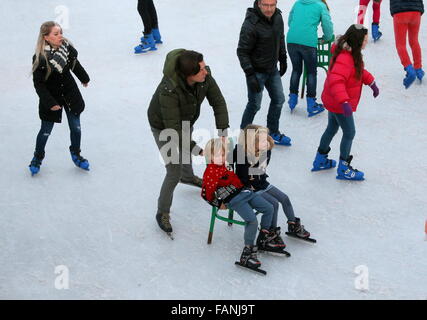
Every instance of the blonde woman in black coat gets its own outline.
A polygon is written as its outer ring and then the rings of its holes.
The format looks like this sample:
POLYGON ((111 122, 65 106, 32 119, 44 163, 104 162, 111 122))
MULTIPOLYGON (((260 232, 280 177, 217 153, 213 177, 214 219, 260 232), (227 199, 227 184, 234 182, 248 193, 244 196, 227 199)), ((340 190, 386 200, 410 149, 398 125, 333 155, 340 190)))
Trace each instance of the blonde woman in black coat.
POLYGON ((36 51, 33 57, 33 80, 35 89, 39 97, 39 116, 41 120, 41 128, 37 136, 36 146, 33 159, 30 164, 30 170, 33 175, 38 173, 43 159, 45 155, 45 147, 49 136, 55 123, 61 123, 62 119, 62 110, 64 109, 67 116, 70 132, 71 145, 69 147, 72 159, 76 166, 85 170, 89 170, 89 162, 80 155, 81 132, 80 123, 80 114, 84 110, 85 104, 77 85, 70 71, 74 73, 85 88, 90 80, 88 75, 77 59, 77 51, 66 38, 63 37, 61 26, 51 20, 41 25, 40 31, 36 47, 36 51))

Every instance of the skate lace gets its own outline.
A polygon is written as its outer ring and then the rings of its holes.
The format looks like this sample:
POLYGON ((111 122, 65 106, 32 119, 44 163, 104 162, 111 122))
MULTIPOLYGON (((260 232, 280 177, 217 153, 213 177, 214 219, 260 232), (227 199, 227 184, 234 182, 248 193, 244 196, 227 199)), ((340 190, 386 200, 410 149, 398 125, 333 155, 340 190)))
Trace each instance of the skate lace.
POLYGON ((170 217, 166 215, 162 215, 160 219, 163 225, 167 228, 171 228, 170 219, 170 217))

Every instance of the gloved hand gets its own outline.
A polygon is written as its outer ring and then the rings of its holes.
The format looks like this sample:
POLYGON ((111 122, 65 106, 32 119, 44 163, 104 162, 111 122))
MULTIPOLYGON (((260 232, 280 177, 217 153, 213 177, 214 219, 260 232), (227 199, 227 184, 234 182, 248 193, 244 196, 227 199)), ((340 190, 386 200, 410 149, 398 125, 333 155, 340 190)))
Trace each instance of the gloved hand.
POLYGON ((373 92, 373 95, 375 99, 379 94, 379 88, 377 86, 375 80, 373 83, 369 85, 373 92))
POLYGON ((353 111, 352 112, 352 108, 351 106, 348 102, 344 102, 342 105, 343 111, 344 116, 347 117, 351 116, 353 111))
POLYGON ((281 77, 286 73, 287 69, 287 63, 286 59, 283 60, 278 63, 280 63, 280 67, 279 72, 281 77))
POLYGON ((255 73, 247 75, 246 75, 249 88, 252 92, 256 92, 257 93, 261 92, 261 88, 259 84, 258 80, 255 74, 255 73))

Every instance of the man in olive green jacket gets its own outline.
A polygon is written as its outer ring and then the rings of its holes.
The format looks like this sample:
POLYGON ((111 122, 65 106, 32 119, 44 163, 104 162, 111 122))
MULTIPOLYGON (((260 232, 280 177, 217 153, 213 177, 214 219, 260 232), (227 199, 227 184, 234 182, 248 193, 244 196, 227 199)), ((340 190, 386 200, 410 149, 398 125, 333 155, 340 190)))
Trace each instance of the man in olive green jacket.
POLYGON ((170 208, 172 204, 173 194, 175 188, 179 182, 201 187, 202 180, 194 175, 191 162, 191 155, 203 155, 203 151, 191 138, 193 126, 199 116, 202 102, 206 98, 213 109, 219 136, 226 136, 229 125, 228 113, 225 100, 217 84, 203 60, 203 55, 194 51, 182 49, 177 49, 168 53, 165 62, 163 71, 164 75, 153 96, 147 113, 152 132, 165 164, 167 172, 163 182, 158 200, 158 208, 156 218, 161 229, 169 234, 173 231, 169 219, 170 208))

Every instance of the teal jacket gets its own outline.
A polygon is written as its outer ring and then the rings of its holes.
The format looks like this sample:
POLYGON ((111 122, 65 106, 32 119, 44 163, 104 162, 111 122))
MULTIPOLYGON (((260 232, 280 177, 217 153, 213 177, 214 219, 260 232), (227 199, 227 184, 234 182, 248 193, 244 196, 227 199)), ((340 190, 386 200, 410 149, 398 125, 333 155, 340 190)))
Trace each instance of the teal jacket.
POLYGON ((333 26, 329 12, 325 4, 320 0, 297 0, 293 6, 290 13, 289 12, 288 25, 289 29, 287 35, 287 43, 291 43, 303 45, 311 47, 317 47, 318 40, 317 29, 319 24, 321 23, 323 32, 323 41, 329 41, 333 39, 333 26))

